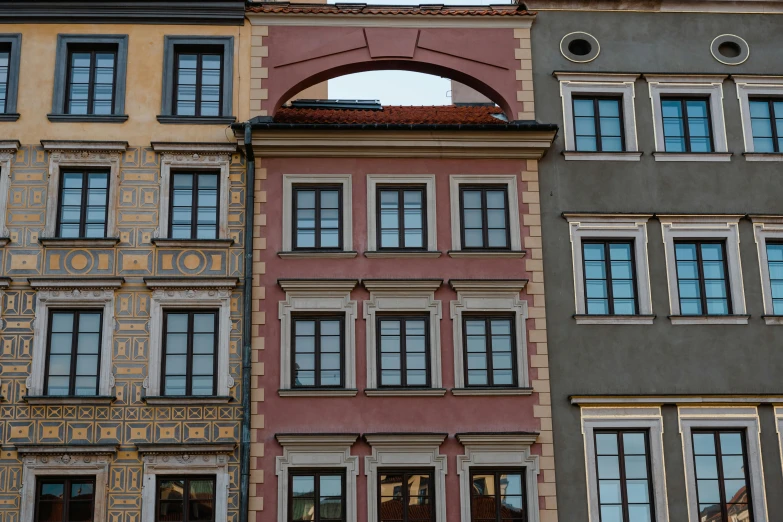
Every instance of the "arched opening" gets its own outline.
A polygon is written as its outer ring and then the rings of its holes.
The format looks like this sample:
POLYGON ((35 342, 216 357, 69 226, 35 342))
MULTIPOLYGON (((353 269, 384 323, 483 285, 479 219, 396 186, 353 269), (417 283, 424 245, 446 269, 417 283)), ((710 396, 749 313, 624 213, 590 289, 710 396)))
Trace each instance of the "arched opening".
MULTIPOLYGON (((432 75, 407 71, 391 70, 384 70, 357 73, 333 78, 328 81, 328 97, 332 99, 371 99, 378 100, 383 106, 436 106, 452 104, 451 89, 451 82, 448 78, 432 75)), ((301 94, 296 97, 302 98, 301 94)))

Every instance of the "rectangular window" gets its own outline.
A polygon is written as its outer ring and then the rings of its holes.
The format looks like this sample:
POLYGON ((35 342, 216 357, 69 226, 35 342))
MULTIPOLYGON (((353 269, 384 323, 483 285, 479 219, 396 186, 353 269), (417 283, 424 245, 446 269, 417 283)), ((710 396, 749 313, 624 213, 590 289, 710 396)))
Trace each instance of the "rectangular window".
POLYGON ((341 470, 333 470, 323 469, 316 471, 303 471, 291 469, 289 473, 289 492, 288 505, 289 522, 309 521, 314 522, 344 522, 346 518, 346 501, 345 472, 341 470))
POLYGON ((728 267, 726 262, 725 243, 713 241, 688 241, 680 242, 676 241, 674 245, 680 306, 680 315, 726 315, 732 313, 731 302, 729 295, 728 267))
POLYGON ((471 470, 471 499, 471 522, 525 522, 527 518, 527 513, 525 485, 525 471, 520 469, 512 470, 500 470, 489 469, 485 470, 471 470))
POLYGON ((215 476, 189 476, 177 477, 157 476, 157 497, 156 522, 215 522, 215 476))
POLYGON ((62 310, 50 310, 49 327, 48 352, 46 362, 46 374, 44 394, 54 396, 69 395, 95 396, 98 392, 98 388, 101 348, 102 320, 102 311, 97 310, 66 311, 62 310))
POLYGON ((426 249, 426 218, 425 187, 403 187, 379 186, 377 191, 378 227, 379 249, 426 249))
POLYGON ((593 241, 583 240, 583 245, 586 309, 586 314, 609 315, 634 315, 638 313, 636 297, 634 261, 633 256, 633 243, 629 241, 593 241))
POLYGON ((218 315, 216 311, 200 311, 164 311, 164 319, 162 369, 163 380, 161 394, 169 396, 185 396, 214 395, 216 391, 216 380, 218 333, 218 315))
POLYGON ((463 322, 466 368, 466 386, 517 386, 516 356, 516 341, 514 337, 513 317, 488 317, 464 316, 463 322))
POLYGON ((378 470, 378 497, 379 501, 378 512, 378 522, 435 522, 435 485, 432 471, 384 470, 378 470))
POLYGON ((463 249, 510 249, 508 196, 506 184, 501 186, 460 186, 460 208, 462 219, 461 225, 462 243, 463 249))
POLYGON ((294 204, 293 209, 294 214, 293 219, 295 226, 292 245, 293 249, 312 249, 337 250, 342 249, 342 186, 321 186, 303 185, 293 187, 294 204))
POLYGON ((87 47, 73 45, 68 48, 68 69, 67 73, 65 113, 77 115, 109 115, 113 114, 115 92, 117 52, 117 46, 93 46, 87 47))
POLYGON ((5 113, 6 111, 9 90, 10 76, 11 48, 11 44, 0 43, 0 114, 5 113))
POLYGON ((649 522, 655 520, 653 504, 653 492, 648 435, 648 431, 614 430, 596 430, 594 434, 595 438, 598 495, 601 518, 602 522, 631 522, 642 521, 649 522))
POLYGON ((749 105, 753 140, 754 152, 759 153, 774 153, 783 151, 783 99, 770 98, 772 99, 749 99, 749 105))
POLYGON ((771 294, 773 310, 773 315, 783 315, 783 243, 779 243, 767 242, 767 255, 769 275, 771 287, 771 294))
POLYGON ((218 202, 219 180, 219 173, 172 173, 171 192, 171 198, 170 237, 177 239, 218 239, 218 226, 219 206, 218 202))
POLYGON ((573 104, 576 151, 591 152, 620 152, 625 150, 624 143, 624 134, 622 126, 622 98, 580 97, 573 97, 573 104))
POLYGON ((686 98, 661 98, 661 104, 663 123, 663 132, 666 152, 679 152, 706 153, 713 152, 709 99, 703 98, 690 99, 686 98))
POLYGON ((380 316, 376 319, 378 323, 379 369, 379 387, 426 387, 430 386, 429 351, 429 317, 400 317, 380 316))
POLYGON ((109 172, 79 171, 64 171, 61 178, 60 189, 60 203, 57 227, 58 237, 65 238, 102 238, 106 236, 109 191, 108 180, 109 172))
POLYGON ((178 47, 175 58, 175 67, 174 114, 182 116, 222 116, 221 112, 223 91, 222 86, 223 52, 222 48, 198 48, 178 47))
POLYGON ((716 522, 753 521, 745 435, 744 430, 693 430, 692 435, 698 508, 700 520, 716 522))
POLYGON ((292 318, 293 328, 293 345, 294 363, 292 367, 294 388, 313 387, 342 387, 344 380, 344 317, 321 317, 303 316, 292 318))
POLYGON ((95 484, 95 477, 42 478, 37 476, 35 522, 92 522, 94 518, 95 484))

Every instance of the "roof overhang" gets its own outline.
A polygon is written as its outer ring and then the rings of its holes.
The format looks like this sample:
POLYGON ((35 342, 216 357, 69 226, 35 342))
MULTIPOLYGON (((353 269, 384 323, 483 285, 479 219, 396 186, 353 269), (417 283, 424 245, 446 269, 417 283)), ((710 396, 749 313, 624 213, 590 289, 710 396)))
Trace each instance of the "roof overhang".
POLYGON ((524 0, 525 5, 530 9, 542 11, 588 11, 593 12, 602 11, 638 12, 683 13, 719 13, 742 14, 783 14, 783 4, 778 0, 648 0, 631 3, 611 0, 524 0))

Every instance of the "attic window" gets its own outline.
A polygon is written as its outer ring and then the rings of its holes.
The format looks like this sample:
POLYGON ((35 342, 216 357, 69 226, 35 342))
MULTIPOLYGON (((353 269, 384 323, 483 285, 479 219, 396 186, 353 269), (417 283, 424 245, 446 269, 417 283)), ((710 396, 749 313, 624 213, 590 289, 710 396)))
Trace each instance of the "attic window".
POLYGON ((577 63, 586 63, 596 59, 600 51, 600 44, 594 36, 584 32, 573 32, 564 36, 560 44, 560 50, 564 57, 570 61, 577 63))

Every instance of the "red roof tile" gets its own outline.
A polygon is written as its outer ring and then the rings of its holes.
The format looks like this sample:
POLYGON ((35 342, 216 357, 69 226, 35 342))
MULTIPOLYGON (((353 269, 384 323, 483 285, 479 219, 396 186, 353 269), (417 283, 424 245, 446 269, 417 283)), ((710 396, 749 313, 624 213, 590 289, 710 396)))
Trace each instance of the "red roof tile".
POLYGON ((452 6, 436 4, 432 5, 409 6, 399 5, 368 5, 359 3, 355 4, 335 4, 331 5, 281 2, 247 4, 246 11, 257 13, 293 14, 391 15, 414 15, 477 16, 528 16, 533 14, 514 4, 491 6, 452 6))
POLYGON ((382 110, 322 109, 283 107, 278 110, 274 117, 274 123, 337 124, 418 124, 460 125, 467 124, 494 125, 505 125, 506 121, 494 116, 503 114, 499 107, 485 106, 384 106, 382 110))

